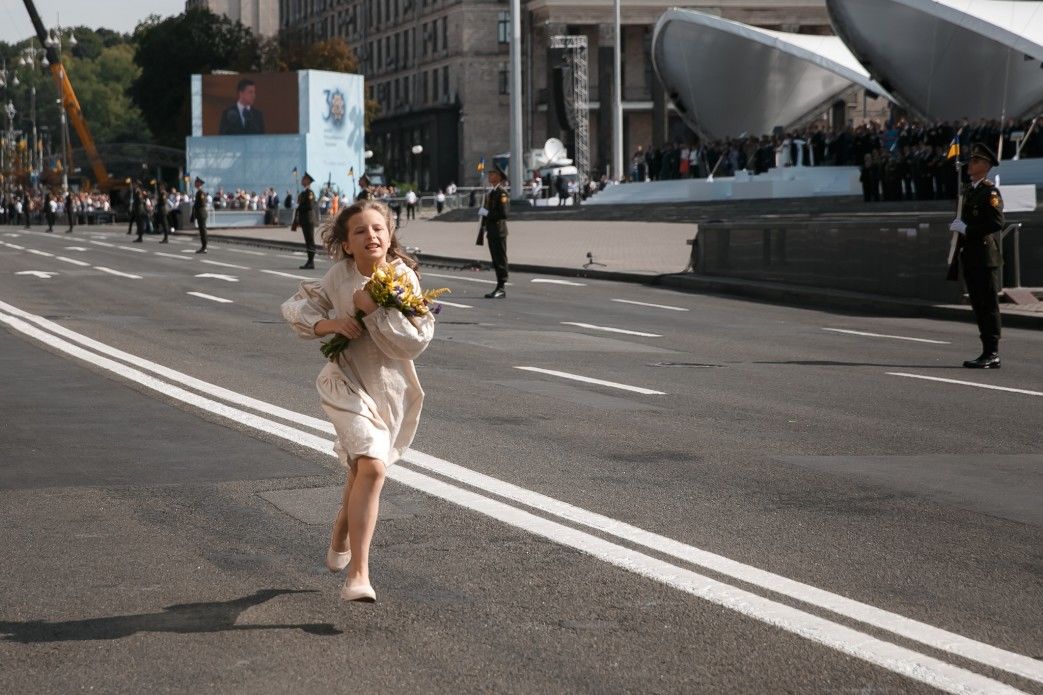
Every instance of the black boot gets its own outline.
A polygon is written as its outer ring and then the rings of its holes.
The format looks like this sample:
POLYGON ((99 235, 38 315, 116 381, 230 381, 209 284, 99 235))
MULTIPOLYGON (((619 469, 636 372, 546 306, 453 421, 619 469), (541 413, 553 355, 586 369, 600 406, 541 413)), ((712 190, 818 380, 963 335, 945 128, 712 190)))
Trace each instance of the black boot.
POLYGON ((315 269, 314 262, 314 253, 309 251, 307 260, 305 264, 299 266, 299 269, 315 269))
POLYGON ((998 346, 992 345, 984 345, 982 354, 977 359, 965 361, 962 365, 966 368, 975 369, 998 369, 1002 366, 998 352, 998 346))
POLYGON ((506 296, 505 290, 503 284, 497 284, 493 291, 484 295, 486 299, 487 298, 505 298, 506 296))

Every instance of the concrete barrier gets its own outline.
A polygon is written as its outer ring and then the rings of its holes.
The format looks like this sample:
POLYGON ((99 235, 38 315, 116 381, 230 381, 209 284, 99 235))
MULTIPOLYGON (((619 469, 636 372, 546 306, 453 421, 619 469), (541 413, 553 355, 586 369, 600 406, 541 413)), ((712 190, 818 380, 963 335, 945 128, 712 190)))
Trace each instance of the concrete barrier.
MULTIPOLYGON (((702 275, 783 283, 946 303, 958 303, 963 291, 962 283, 946 282, 947 257, 951 234, 948 230, 949 219, 939 214, 878 219, 819 216, 803 216, 785 219, 700 224, 694 257, 696 271, 702 275)), ((1023 222, 1020 240, 1021 284, 1027 287, 1043 287, 1043 213, 1026 213, 1008 217, 1008 222, 1023 222)), ((1004 243, 1005 259, 1013 259, 1014 236, 1009 234, 1004 243)), ((1004 267, 1004 285, 1013 285, 1014 267, 1004 267)))

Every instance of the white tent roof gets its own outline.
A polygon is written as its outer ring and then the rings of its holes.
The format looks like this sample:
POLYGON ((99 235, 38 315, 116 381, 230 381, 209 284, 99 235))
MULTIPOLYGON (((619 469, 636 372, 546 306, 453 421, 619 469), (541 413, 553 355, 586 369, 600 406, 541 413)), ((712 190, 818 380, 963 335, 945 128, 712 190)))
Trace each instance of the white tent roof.
POLYGON ((936 119, 999 118, 1003 113, 1014 118, 1037 114, 1043 103, 1043 2, 1020 0, 875 0, 871 3, 860 0, 826 0, 834 28, 877 81, 886 86, 894 96, 920 114, 936 119))
POLYGON ((683 118, 695 130, 711 137, 737 136, 744 132, 754 135, 769 133, 776 126, 791 126, 818 108, 822 108, 854 84, 887 96, 886 91, 869 77, 868 73, 837 37, 794 34, 765 30, 696 11, 675 8, 667 11, 658 20, 653 39, 653 65, 683 118))

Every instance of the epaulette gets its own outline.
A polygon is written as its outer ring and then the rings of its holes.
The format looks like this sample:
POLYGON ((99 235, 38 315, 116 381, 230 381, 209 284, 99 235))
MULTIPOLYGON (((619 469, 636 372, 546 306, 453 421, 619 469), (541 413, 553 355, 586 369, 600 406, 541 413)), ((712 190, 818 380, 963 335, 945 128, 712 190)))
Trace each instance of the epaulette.
POLYGON ((982 184, 983 186, 991 188, 996 186, 992 180, 985 178, 987 179, 983 179, 982 184))

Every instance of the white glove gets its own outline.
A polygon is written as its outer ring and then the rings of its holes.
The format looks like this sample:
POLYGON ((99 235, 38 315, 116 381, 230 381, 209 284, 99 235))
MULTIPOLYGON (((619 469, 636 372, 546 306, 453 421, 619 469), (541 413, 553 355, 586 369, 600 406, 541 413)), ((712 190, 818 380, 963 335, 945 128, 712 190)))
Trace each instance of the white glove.
POLYGON ((479 217, 483 217, 487 216, 489 212, 487 208, 483 207, 479 208, 478 213, 479 217))
POLYGON ((949 229, 951 231, 963 235, 966 233, 967 226, 962 220, 956 219, 950 224, 949 229))

